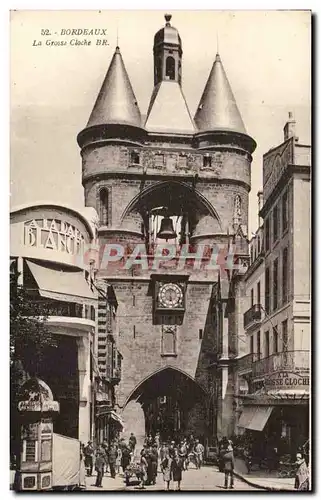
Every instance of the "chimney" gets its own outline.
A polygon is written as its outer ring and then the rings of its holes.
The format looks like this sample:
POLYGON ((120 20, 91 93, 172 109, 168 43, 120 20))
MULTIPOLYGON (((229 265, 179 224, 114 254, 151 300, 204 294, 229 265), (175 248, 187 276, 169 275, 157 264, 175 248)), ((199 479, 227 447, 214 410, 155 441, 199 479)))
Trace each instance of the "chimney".
POLYGON ((296 142, 298 141, 298 137, 296 137, 296 129, 295 131, 296 122, 294 119, 293 114, 294 113, 290 112, 288 114, 288 120, 285 125, 283 130, 284 132, 284 141, 287 141, 289 138, 294 137, 296 142))
POLYGON ((259 214, 263 206, 263 191, 258 191, 257 195, 258 199, 258 227, 260 227, 263 221, 259 214))

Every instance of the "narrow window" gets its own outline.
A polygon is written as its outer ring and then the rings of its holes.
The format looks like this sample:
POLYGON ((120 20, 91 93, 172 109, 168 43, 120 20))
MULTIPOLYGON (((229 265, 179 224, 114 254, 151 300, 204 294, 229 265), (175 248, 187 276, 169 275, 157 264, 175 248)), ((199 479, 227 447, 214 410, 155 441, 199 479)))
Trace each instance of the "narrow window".
POLYGON ((261 304, 261 291, 260 280, 257 284, 257 304, 261 304))
POLYGON ((255 306, 254 305, 254 291, 255 290, 251 289, 251 307, 255 306))
POLYGON ((284 320, 282 323, 282 349, 283 351, 287 351, 288 349, 288 320, 284 320))
POLYGON ((260 331, 258 331, 257 334, 257 351, 258 359, 261 359, 261 338, 260 331))
POLYGON ((283 304, 287 303, 288 299, 288 248, 284 248, 283 250, 282 257, 282 302, 283 304))
POLYGON ((278 261, 277 257, 274 261, 273 266, 273 310, 276 310, 278 306, 278 281, 278 261))
POLYGON ((100 219, 100 223, 103 227, 108 225, 108 193, 107 189, 102 188, 104 189, 101 189, 99 194, 100 208, 100 214, 99 212, 100 219))
POLYGON ((283 233, 287 228, 288 226, 288 191, 286 190, 283 195, 282 198, 282 229, 283 233))
POLYGON ((268 217, 265 222, 265 251, 269 251, 270 247, 270 220, 268 217))
POLYGON ((211 167, 212 163, 212 159, 211 156, 207 155, 203 157, 203 167, 211 167))
POLYGON ((134 151, 132 151, 131 154, 131 164, 140 164, 140 157, 139 153, 138 153, 134 151))
POLYGON ((168 56, 166 59, 166 78, 170 80, 175 80, 175 60, 172 56, 168 56))
POLYGON ((270 312, 270 270, 268 267, 265 271, 265 308, 266 314, 269 314, 270 312))
POLYGON ((270 345, 269 338, 269 331, 266 331, 265 334, 265 357, 269 357, 270 353, 270 347, 269 343, 270 345))
POLYGON ((251 335, 250 340, 250 353, 253 354, 254 350, 254 342, 253 335, 251 335))
POLYGON ((278 239, 279 233, 279 229, 278 210, 278 206, 276 205, 273 209, 273 242, 274 242, 278 239))
POLYGON ((199 339, 201 340, 203 337, 203 329, 199 329, 199 339))
POLYGON ((171 356, 176 355, 176 328, 175 326, 163 325, 162 332, 162 355, 166 355, 168 356, 173 355, 171 356))
POLYGON ((273 352, 276 353, 278 352, 278 331, 277 326, 274 326, 273 331, 273 352))

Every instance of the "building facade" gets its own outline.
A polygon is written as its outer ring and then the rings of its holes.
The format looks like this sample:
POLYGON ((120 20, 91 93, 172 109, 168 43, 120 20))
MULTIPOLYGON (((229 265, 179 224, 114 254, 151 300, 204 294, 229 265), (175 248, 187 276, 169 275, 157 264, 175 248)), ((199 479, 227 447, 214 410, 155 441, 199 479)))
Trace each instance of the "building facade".
POLYGON ((95 337, 97 306, 97 294, 91 289, 88 279, 90 269, 85 257, 95 237, 89 217, 74 209, 48 202, 44 202, 16 208, 11 211, 10 218, 11 247, 10 271, 18 274, 18 285, 23 286, 31 300, 40 304, 47 313, 46 328, 55 335, 57 347, 48 347, 38 368, 37 376, 48 385, 60 407, 60 412, 54 420, 54 432, 86 442, 92 437, 94 423, 93 418, 93 395, 92 391, 94 376, 92 357, 95 349, 95 337))
MULTIPOLYGON (((134 431, 138 437, 148 432, 162 432, 166 438, 174 434, 191 433, 205 439, 232 433, 235 425, 234 394, 235 371, 232 362, 239 350, 239 336, 236 332, 235 299, 230 296, 230 276, 226 271, 227 255, 233 245, 233 259, 248 259, 246 235, 248 222, 248 196, 251 184, 251 156, 257 144, 247 133, 219 55, 215 59, 193 120, 182 90, 183 50, 179 33, 171 24, 171 16, 165 15, 166 23, 154 36, 154 84, 146 119, 142 120, 139 108, 119 47, 115 51, 87 125, 78 135, 78 143, 81 149, 83 182, 86 206, 95 208, 99 215, 99 256, 96 262, 97 278, 106 288, 112 284, 117 303, 117 324, 115 341, 123 358, 122 377, 116 389, 116 405, 124 419, 125 434, 134 431), (215 266, 208 255, 214 250, 216 254, 215 266)), ((104 312, 101 308, 101 322, 105 322, 104 312)))
POLYGON ((242 398, 243 410, 237 427, 254 431, 257 440, 266 443, 272 439, 286 452, 294 453, 309 440, 309 397, 311 332, 310 311, 311 299, 310 238, 311 216, 310 209, 311 189, 310 184, 311 146, 300 144, 295 132, 295 122, 291 113, 284 129, 284 142, 263 155, 263 193, 259 195, 261 202, 259 214, 264 222, 250 243, 251 253, 251 264, 244 277, 245 287, 245 298, 244 327, 247 339, 247 354, 238 360, 238 375, 242 381, 246 380, 247 394, 242 398))

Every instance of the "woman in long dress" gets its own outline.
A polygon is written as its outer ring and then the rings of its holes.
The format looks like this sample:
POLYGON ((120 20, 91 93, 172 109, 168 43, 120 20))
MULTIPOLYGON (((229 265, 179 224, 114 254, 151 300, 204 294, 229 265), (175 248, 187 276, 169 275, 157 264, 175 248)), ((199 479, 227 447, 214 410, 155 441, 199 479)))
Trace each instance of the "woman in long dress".
POLYGON ((172 462, 172 458, 171 458, 169 453, 167 452, 161 463, 161 469, 163 473, 163 478, 165 485, 165 490, 168 491, 169 489, 172 473, 172 468, 171 470, 172 462))
MULTIPOLYGON (((184 465, 184 460, 180 457, 177 448, 176 450, 175 448, 174 455, 171 466, 172 478, 174 482, 177 482, 177 490, 180 491, 180 487, 182 478, 182 472, 184 465)), ((175 490, 175 485, 174 488, 175 490)))
POLYGON ((296 458, 296 463, 298 467, 295 478, 295 483, 294 487, 299 491, 308 491, 309 489, 309 470, 305 461, 301 453, 297 453, 296 458))

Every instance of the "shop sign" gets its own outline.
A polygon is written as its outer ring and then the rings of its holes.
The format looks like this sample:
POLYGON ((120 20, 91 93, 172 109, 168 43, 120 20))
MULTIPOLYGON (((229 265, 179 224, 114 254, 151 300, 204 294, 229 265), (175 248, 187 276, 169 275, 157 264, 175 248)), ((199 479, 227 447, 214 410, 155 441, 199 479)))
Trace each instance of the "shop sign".
POLYGON ((265 377, 264 385, 267 390, 273 389, 307 389, 309 386, 309 376, 299 375, 301 374, 290 372, 285 371, 281 371, 273 374, 266 378, 265 377))
POLYGON ((41 401, 32 401, 28 400, 26 401, 20 401, 18 404, 18 410, 22 412, 26 411, 35 412, 59 412, 59 402, 57 401, 53 401, 49 400, 40 402, 41 401))
POLYGON ((24 244, 29 247, 42 248, 67 253, 71 255, 83 255, 85 246, 85 238, 76 227, 65 221, 54 219, 34 219, 24 223, 24 244))

